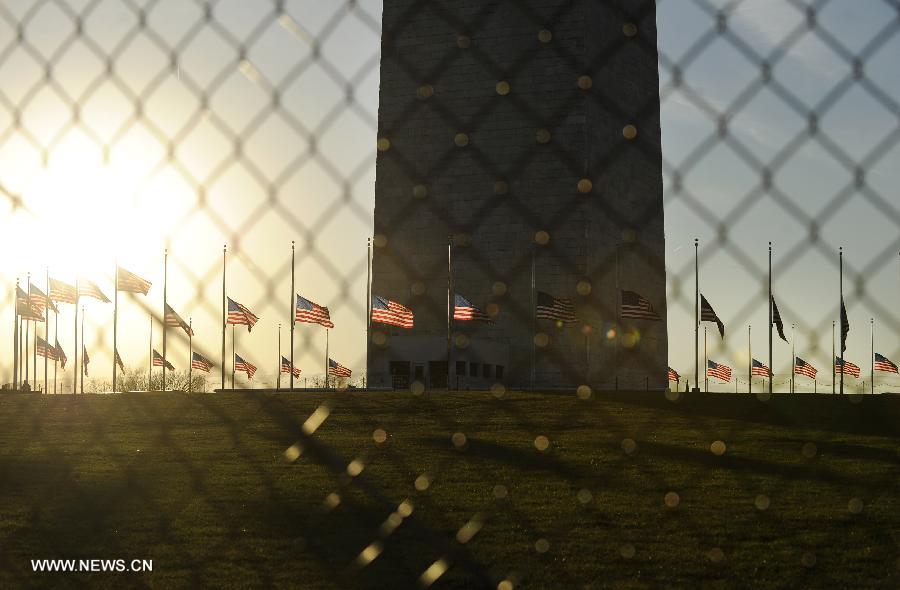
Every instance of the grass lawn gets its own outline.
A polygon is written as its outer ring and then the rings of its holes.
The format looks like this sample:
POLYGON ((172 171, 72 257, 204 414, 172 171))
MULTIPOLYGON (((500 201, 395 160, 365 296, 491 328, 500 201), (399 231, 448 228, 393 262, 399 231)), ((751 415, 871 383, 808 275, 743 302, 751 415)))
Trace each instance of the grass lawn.
POLYGON ((900 588, 900 396, 778 396, 763 402, 754 395, 710 394, 600 393, 585 401, 572 394, 396 393, 248 394, 129 394, 98 396, 0 395, 0 587, 124 587, 489 588, 900 588), (153 559, 152 573, 32 573, 31 558, 153 559))

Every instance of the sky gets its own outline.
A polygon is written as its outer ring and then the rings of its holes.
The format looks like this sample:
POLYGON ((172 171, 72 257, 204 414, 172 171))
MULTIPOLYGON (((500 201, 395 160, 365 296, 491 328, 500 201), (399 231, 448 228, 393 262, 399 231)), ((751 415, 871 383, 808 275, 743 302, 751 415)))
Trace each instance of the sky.
MULTIPOLYGON (((381 1, 329 2, 288 0, 279 14, 272 3, 225 0, 208 4, 213 20, 203 24, 203 1, 101 2, 88 12, 83 0, 38 3, 10 0, 0 6, 0 246, 9 254, 0 261, 0 280, 8 287, 31 271, 43 289, 46 273, 71 283, 78 274, 94 279, 111 296, 115 263, 154 282, 149 297, 120 296, 118 350, 128 368, 147 367, 149 313, 162 308, 163 250, 168 247, 168 303, 195 326, 195 347, 219 363, 222 246, 227 244, 227 292, 262 318, 253 332, 237 331, 237 353, 258 366, 256 387, 274 383, 280 322, 284 354, 289 343, 290 243, 296 241, 296 292, 331 309, 336 328, 329 333, 330 355, 360 376, 364 369, 366 237, 372 232, 381 1), (137 7, 147 5, 144 29, 138 26, 137 7), (83 36, 72 24, 81 13, 83 36)), ((876 319, 876 351, 900 358, 900 114, 900 73, 892 57, 900 54, 897 9, 884 0, 817 2, 817 28, 805 27, 804 2, 779 0, 711 1, 661 0, 658 9, 667 255, 670 365, 685 376, 693 374, 693 238, 701 242, 701 288, 727 326, 727 340, 709 334, 709 357, 746 372, 748 324, 752 325, 753 356, 767 362, 765 285, 768 241, 774 242, 775 295, 786 324, 797 323, 795 350, 829 379, 831 321, 838 316, 837 247, 845 247, 845 294, 851 325, 847 359, 868 370, 869 318, 876 319), (864 55, 864 76, 854 80, 853 58, 864 55), (728 136, 716 140, 718 120, 728 114, 728 136), (762 59, 771 64, 771 83, 760 84, 762 59), (806 132, 810 112, 818 113, 818 135, 806 132), (856 168, 865 170, 865 186, 855 186, 856 168), (763 168, 771 170, 771 187, 762 188, 763 168), (727 28, 717 32, 717 11, 724 15, 727 28)), ((112 305, 87 301, 85 327, 93 375, 110 375, 112 305)), ((321 327, 297 324, 295 362, 307 378, 322 375, 326 334, 321 327)), ((59 341, 72 359, 74 315, 70 305, 59 316, 59 341)), ((187 339, 173 330, 166 345, 176 368, 187 367, 187 339)), ((776 343, 774 368, 780 382, 790 373, 790 345, 776 343)), ((0 339, 0 372, 10 380, 12 337, 0 339)), ((12 327, 11 287, 0 298, 0 325, 12 327)), ((161 350, 157 325, 153 345, 161 350)))

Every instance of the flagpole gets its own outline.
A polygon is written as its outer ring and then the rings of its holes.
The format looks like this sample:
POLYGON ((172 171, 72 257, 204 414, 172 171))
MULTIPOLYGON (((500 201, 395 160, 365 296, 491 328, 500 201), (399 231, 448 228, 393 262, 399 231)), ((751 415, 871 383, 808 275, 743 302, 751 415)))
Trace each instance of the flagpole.
POLYGON ((748 393, 752 393, 752 358, 751 330, 751 326, 752 325, 748 324, 748 384, 748 393))
MULTIPOLYGON (((843 324, 843 316, 841 319, 842 323, 841 330, 841 351, 842 355, 841 357, 842 361, 840 377, 840 394, 844 395, 844 366, 845 340, 843 324)), ((839 264, 840 300, 841 310, 843 310, 844 303, 843 301, 842 278, 843 274, 842 265, 843 258, 842 247, 839 247, 839 264)))
POLYGON ((698 244, 698 239, 695 237, 695 384, 694 391, 699 392, 699 281, 698 244))
POLYGON ((73 389, 73 394, 77 393, 76 389, 78 382, 78 310, 80 297, 79 282, 78 277, 76 277, 75 284, 75 289, 76 293, 74 306, 75 308, 75 323, 74 351, 73 372, 74 376, 73 389))
MULTIPOLYGON (((329 331, 326 327, 326 332, 325 365, 325 389, 328 389, 329 379, 328 371, 329 365, 329 331)), ((448 385, 449 383, 449 374, 448 376, 448 385)))
POLYGON ((222 331, 221 354, 221 387, 223 391, 225 388, 226 344, 226 317, 227 312, 226 307, 226 267, 227 245, 223 245, 223 262, 222 285, 222 331))
POLYGON ((13 299, 14 303, 14 345, 13 350, 14 354, 13 369, 13 390, 19 390, 18 379, 19 343, 19 325, 18 304, 19 280, 17 276, 16 281, 16 286, 13 299))
POLYGON ((234 391, 235 367, 235 326, 236 325, 232 324, 232 363, 231 386, 231 390, 234 391))
MULTIPOLYGON (((58 305, 54 314, 54 346, 57 347, 57 353, 54 359, 54 384, 53 393, 56 394, 57 392, 57 380, 58 358, 58 305)), ((49 297, 49 290, 48 292, 48 299, 49 297)))
POLYGON ((193 354, 192 345, 192 317, 189 317, 189 329, 188 333, 189 337, 189 346, 188 365, 189 369, 188 382, 188 392, 191 393, 192 391, 192 352, 193 354))
POLYGON ((117 355, 117 320, 118 298, 118 265, 116 260, 116 267, 114 275, 114 308, 113 345, 114 351, 112 383, 112 391, 116 393, 117 389, 116 387, 117 381, 117 364, 115 356, 117 355))
POLYGON ((164 251, 164 272, 163 295, 164 306, 163 307, 162 338, 163 358, 162 383, 162 391, 166 392, 166 374, 167 352, 167 283, 167 263, 168 251, 167 247, 164 251))
POLYGON ((49 307, 50 303, 49 292, 49 267, 46 267, 45 300, 45 323, 45 345, 47 349, 44 356, 44 382, 43 393, 48 394, 48 362, 47 353, 49 353, 49 307))
POLYGON ((769 242, 768 263, 768 342, 769 362, 768 391, 770 395, 773 393, 773 378, 774 374, 772 369, 773 365, 773 306, 772 283, 772 241, 769 242))
POLYGON ((531 345, 531 358, 530 389, 534 393, 536 376, 536 351, 535 347, 536 331, 536 270, 535 247, 532 243, 531 250, 531 321, 532 332, 531 345))
POLYGON ((833 320, 832 325, 832 362, 831 360, 832 368, 832 384, 832 394, 835 394, 835 369, 836 365, 835 360, 836 359, 835 352, 835 323, 833 320))
MULTIPOLYGON (((295 283, 295 243, 292 239, 291 246, 291 284, 290 309, 289 318, 291 319, 290 334, 290 360, 292 369, 294 365, 294 334, 296 319, 296 306, 295 283)), ((294 387, 293 376, 293 369, 289 378, 289 386, 292 391, 294 387)), ((279 367, 278 380, 280 384, 280 364, 281 360, 279 354, 279 367)), ((280 347, 280 326, 279 328, 279 349, 280 347)))
POLYGON ((448 276, 448 292, 447 301, 448 305, 447 312, 447 364, 446 375, 447 381, 446 385, 449 392, 450 388, 450 372, 452 352, 452 323, 455 312, 455 299, 453 291, 452 274, 452 235, 448 235, 447 247, 448 259, 447 278, 448 276))
MULTIPOLYGON (((792 348, 792 358, 791 381, 791 392, 792 394, 796 392, 795 383, 795 368, 796 364, 795 347, 795 324, 792 323, 791 332, 792 336, 791 340, 792 348)), ((771 366, 770 369, 771 372, 771 366)))
MULTIPOLYGON (((84 375, 85 365, 84 358, 86 351, 84 348, 82 356, 81 370, 80 389, 80 394, 84 394, 84 375)), ((84 346, 84 319, 85 311, 82 305, 81 329, 82 339, 82 346, 84 346)))
MULTIPOLYGON (((281 360, 282 353, 281 350, 281 325, 279 322, 278 327, 278 362, 276 384, 276 391, 280 391, 281 360)), ((291 377, 293 377, 293 371, 291 371, 291 377)))
POLYGON ((704 365, 707 369, 705 372, 705 376, 704 380, 705 384, 704 388, 704 392, 708 393, 708 363, 707 340, 707 328, 708 327, 704 326, 704 365))
POLYGON ((870 318, 871 347, 870 364, 870 375, 871 381, 870 388, 870 392, 874 395, 874 318, 870 318))
MULTIPOLYGON (((29 357, 30 359, 29 348, 30 328, 31 322, 26 319, 25 346, 25 383, 29 381, 30 376, 29 357)), ((31 305, 30 288, 31 283, 30 278, 30 271, 27 274, 27 283, 26 287, 28 292, 29 316, 33 316, 33 309, 31 305)))
MULTIPOLYGON (((368 364, 370 340, 372 303, 372 248, 371 237, 367 239, 367 291, 366 298, 367 312, 366 335, 366 355, 365 378, 365 387, 369 386, 368 364)), ((292 376, 293 374, 293 364, 292 366, 292 376)), ((449 374, 449 365, 448 372, 449 374)))

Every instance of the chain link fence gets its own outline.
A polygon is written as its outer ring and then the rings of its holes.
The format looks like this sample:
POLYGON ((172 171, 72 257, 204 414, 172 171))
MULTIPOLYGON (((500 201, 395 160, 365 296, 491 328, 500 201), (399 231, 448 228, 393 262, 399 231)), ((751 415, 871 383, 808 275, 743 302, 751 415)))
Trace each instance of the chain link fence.
MULTIPOLYGON (((382 0, 298 1, 50 0, 0 3, 0 224, 3 326, 13 327, 14 284, 90 276, 109 294, 116 263, 153 282, 149 296, 119 296, 118 339, 126 390, 154 389, 160 368, 150 367, 150 350, 160 347, 161 293, 197 333, 190 346, 218 365, 220 357, 223 245, 227 245, 227 293, 262 318, 252 332, 229 333, 227 346, 260 368, 252 381, 237 373, 237 387, 285 387, 278 356, 289 356, 290 241, 296 241, 296 292, 331 309, 333 332, 298 323, 295 350, 302 388, 322 386, 328 356, 354 370, 348 385, 366 386, 367 236, 373 236, 376 156, 391 150, 379 122, 379 66, 383 50, 424 12, 446 35, 446 47, 435 48, 431 71, 409 79, 411 100, 433 104, 441 124, 468 132, 448 135, 447 160, 494 120, 441 110, 440 91, 466 81, 441 77, 460 53, 474 50, 501 2, 404 1, 403 19, 382 31, 382 0)), ((664 560, 665 542, 651 542, 618 502, 647 502, 624 485, 642 486, 674 514, 692 477, 715 488, 717 467, 709 462, 758 429, 712 419, 733 416, 719 404, 665 422, 683 429, 680 439, 655 440, 658 419, 640 397, 599 404, 596 389, 650 389, 649 381, 593 375, 579 358, 550 350, 546 355, 578 387, 574 396, 541 402, 508 390, 495 372, 483 383, 494 395, 477 401, 477 419, 463 394, 439 400, 411 375, 412 396, 399 398, 395 413, 354 396, 225 400, 179 397, 171 406, 130 396, 122 408, 10 402, 5 470, 23 481, 33 472, 8 457, 30 455, 29 435, 57 458, 71 452, 65 441, 40 431, 43 423, 66 423, 89 438, 53 482, 76 489, 96 530, 110 533, 98 497, 162 515, 154 526, 176 547, 184 528, 235 501, 274 514, 257 549, 258 565, 219 573, 201 565, 213 552, 230 557, 229 541, 248 531, 238 518, 216 525, 211 546, 189 551, 194 573, 170 583, 215 584, 243 572, 250 584, 292 586, 262 554, 291 555, 271 539, 289 537, 312 576, 335 585, 377 587, 388 566, 399 585, 481 587, 607 585, 603 577, 621 575, 622 587, 681 585, 724 561, 731 541, 703 529, 715 506, 660 517, 663 532, 681 528, 696 551, 678 565, 664 560), (132 488, 147 473, 113 447, 140 445, 126 431, 149 427, 158 452, 195 486, 169 501, 132 488), (94 496, 75 468, 91 453, 105 455, 102 469, 125 474, 123 486, 94 496), (212 467, 221 446, 188 438, 211 428, 239 461, 226 475, 212 467), (594 562, 587 522, 608 532, 609 555, 594 562), (475 500, 465 494, 477 471, 504 465, 475 500), (556 487, 545 491, 508 465, 527 465, 549 475, 556 487), (666 562, 643 583, 635 565, 644 555, 666 562), (500 547, 483 560, 476 540, 485 537, 500 547), (284 470, 310 469, 308 484, 284 470), (253 494, 215 491, 246 484, 253 494), (680 475, 671 472, 681 460, 692 467, 680 475), (423 459, 411 449, 432 449, 423 459)), ((710 332, 707 356, 734 369, 731 383, 709 382, 710 390, 746 392, 751 357, 767 363, 768 241, 774 242, 774 293, 793 344, 775 343, 775 391, 789 391, 793 355, 818 367, 818 378, 796 377, 796 392, 832 391, 831 323, 839 319, 838 247, 844 246, 844 293, 851 329, 846 358, 862 367, 847 392, 898 391, 900 379, 886 372, 869 381, 869 350, 900 359, 900 176, 900 80, 893 59, 900 50, 900 4, 894 1, 659 0, 656 5, 665 238, 665 281, 669 363, 680 375, 677 390, 694 376, 694 238, 699 238, 700 286, 727 327, 727 339, 710 332)), ((515 98, 537 130, 515 168, 498 175, 490 190, 501 196, 528 174, 537 150, 550 148, 564 170, 589 178, 576 157, 556 145, 541 106, 518 98, 516 80, 575 18, 580 2, 509 2, 534 28, 531 46, 508 63, 493 63, 487 50, 475 53, 482 68, 497 77, 491 96, 515 98)), ((804 440, 772 443, 806 461, 797 474, 754 455, 734 459, 732 481, 763 515, 774 498, 800 506, 798 479, 817 476, 862 504, 859 482, 866 482, 883 519, 897 462, 877 427, 854 426, 848 432, 869 438, 883 471, 862 473, 858 481, 816 471, 817 446, 804 440), (758 468, 777 479, 767 489, 744 468, 758 468)), ((69 305, 47 324, 47 334, 72 353, 79 320, 91 363, 85 391, 109 392, 113 359, 111 306, 90 301, 76 320, 69 305)), ((647 43, 638 24, 653 15, 653 3, 610 2, 616 39, 605 58, 647 43)), ((828 545, 821 539, 779 548, 776 571, 801 581, 828 545)), ((888 525, 852 528, 878 554, 869 561, 896 578, 896 543, 888 525)), ((569 91, 618 112, 616 88, 574 75, 557 99, 564 112, 569 91)), ((473 254, 470 265, 491 276, 492 307, 508 286, 531 271, 526 251, 502 273, 473 254)), ((175 389, 188 388, 189 342, 180 330, 168 328, 168 359, 176 366, 175 389)), ((614 308, 605 306, 598 324, 571 328, 607 347, 620 341, 614 308)), ((840 418, 829 411, 806 426, 800 411, 774 421, 801 428, 810 440, 840 418)), ((534 233, 570 222, 567 215, 548 220, 523 204, 521 218, 534 233)), ((462 248, 496 206, 486 202, 454 238, 462 248)), ((419 201, 451 180, 438 172, 408 188, 419 201)), ((72 392, 72 366, 47 379, 48 392, 72 392)), ((12 374, 12 337, 0 344, 4 383, 12 374)), ((426 200, 404 216, 452 214, 426 200)), ((576 219, 588 189, 579 183, 570 203, 576 219)), ((760 526, 779 531, 793 526, 781 513, 760 526)), ((27 574, 5 546, 2 557, 11 572, 27 574)), ((735 404, 735 413, 764 421, 755 406, 735 404)), ((217 368, 194 391, 220 387, 217 368)), ((592 262, 609 281, 611 256, 592 262)), ((532 309, 504 308, 527 324, 532 309)), ((43 358, 30 374, 43 390, 43 358)), ((818 445, 839 455, 847 449, 823 439, 818 445)), ((586 288, 578 281, 570 290, 576 302, 586 288)), ((443 280, 445 269, 436 267, 428 280, 443 280)), ((737 567, 722 578, 752 575, 737 567)))

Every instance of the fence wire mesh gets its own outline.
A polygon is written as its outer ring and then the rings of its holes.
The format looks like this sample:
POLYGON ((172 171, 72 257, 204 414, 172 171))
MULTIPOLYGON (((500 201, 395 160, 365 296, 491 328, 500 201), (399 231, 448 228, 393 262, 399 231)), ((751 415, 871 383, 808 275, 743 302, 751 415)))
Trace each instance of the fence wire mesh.
MULTIPOLYGON (((775 391, 789 391, 794 355, 818 366, 819 378, 796 377, 796 392, 832 391, 832 322, 839 321, 838 246, 843 246, 844 295, 851 327, 846 358, 862 367, 847 392, 897 391, 896 375, 868 373, 870 351, 900 359, 900 203, 896 196, 900 155, 900 4, 894 0, 720 0, 597 3, 608 26, 593 40, 570 37, 591 3, 563 0, 384 0, 394 18, 382 22, 383 0, 303 1, 47 0, 0 2, 0 193, 4 327, 14 324, 15 285, 90 277, 109 295, 117 263, 154 283, 149 297, 119 295, 118 351, 124 362, 119 391, 159 390, 162 368, 152 368, 150 351, 160 346, 163 282, 169 304, 193 324, 195 339, 168 327, 169 389, 207 391, 220 387, 223 248, 227 246, 227 292, 262 318, 252 332, 228 333, 227 347, 260 367, 253 380, 237 373, 236 388, 285 387, 279 356, 288 356, 290 272, 296 270, 296 292, 329 308, 336 329, 296 327, 297 385, 311 390, 324 385, 329 356, 354 370, 338 391, 280 396, 124 395, 83 402, 9 397, 3 412, 2 472, 7 481, 0 560, 9 582, 27 584, 30 557, 152 556, 161 585, 358 586, 483 587, 640 587, 743 583, 757 575, 769 585, 818 585, 853 570, 863 588, 897 581, 896 441, 889 402, 876 399, 841 409, 817 409, 805 399, 780 408, 746 370, 753 357, 773 366, 775 391), (441 392, 414 371, 398 382, 406 393, 351 393, 367 384, 368 236, 377 256, 394 257, 384 228, 434 245, 447 237, 422 235, 424 217, 447 219, 461 274, 482 279, 484 312, 515 317, 527 339, 534 309, 503 297, 531 273, 533 252, 561 268, 577 311, 597 320, 543 328, 532 336, 540 358, 568 388, 568 393, 527 394, 492 360, 475 358, 455 370, 492 395, 441 392), (591 368, 591 352, 640 340, 640 330, 618 319, 618 246, 596 253, 566 250, 565 235, 596 212, 609 222, 614 242, 636 251, 635 268, 665 268, 664 299, 652 301, 668 331, 668 364, 681 374, 675 390, 694 380, 694 238, 699 238, 700 286, 728 328, 726 339, 711 330, 707 355, 734 369, 729 384, 710 379, 709 390, 759 391, 758 398, 691 402, 671 390, 652 398, 600 391, 662 388, 640 372, 659 359, 638 345, 622 375, 613 365, 591 368), (620 160, 661 157, 663 210, 626 208, 603 181, 620 160), (585 124, 568 117, 583 101, 604 114, 619 140, 608 152, 584 157, 574 136, 585 124), (606 65, 635 52, 659 60, 651 105, 630 103, 630 74, 610 75, 606 65), (491 216, 510 210, 535 246, 513 247, 503 268, 478 253, 478 235, 515 238, 491 216), (377 157, 404 171, 403 205, 395 216, 374 218, 377 157), (555 214, 522 196, 539 165, 572 180, 555 214), (771 361, 767 352, 768 241, 774 242, 774 292, 794 346, 778 342, 771 361), (409 93, 401 102, 379 104, 379 66, 391 59, 409 93), (484 178, 484 194, 457 205, 435 197, 467 174, 484 178), (410 130, 444 136, 447 148, 436 154, 402 151, 410 130), (531 32, 511 56, 495 39, 504 26, 531 32), (501 167, 485 135, 521 142, 501 167), (211 375, 188 374, 189 346, 215 363, 211 375), (491 85, 474 90, 457 67, 467 59, 491 85), (641 249, 640 232, 665 231, 665 250, 641 249), (503 101, 528 128, 504 129, 497 101, 503 101), (773 549, 747 560, 743 534, 773 549), (613 284, 616 299, 593 300, 591 285, 613 284), (73 546, 83 527, 105 540, 73 546), (826 488, 820 499, 803 497, 809 481, 826 488), (857 553, 828 525, 843 522, 857 553), (519 90, 559 79, 556 92, 519 90), (454 109, 460 96, 472 98, 464 113, 454 109)), ((111 306, 89 301, 78 320, 71 305, 33 331, 75 353, 73 333, 84 322, 82 350, 92 357, 85 392, 108 392, 113 364, 111 306)), ((416 317, 446 313, 433 287, 446 283, 447 269, 399 257, 404 288, 392 298, 422 302, 416 317)), ((32 388, 73 393, 75 368, 44 373, 43 359, 31 356, 32 388)), ((5 383, 13 374, 13 337, 0 344, 5 383)), ((460 328, 451 335, 454 352, 464 350, 479 333, 460 328)), ((374 329, 375 349, 398 334, 374 329)))

